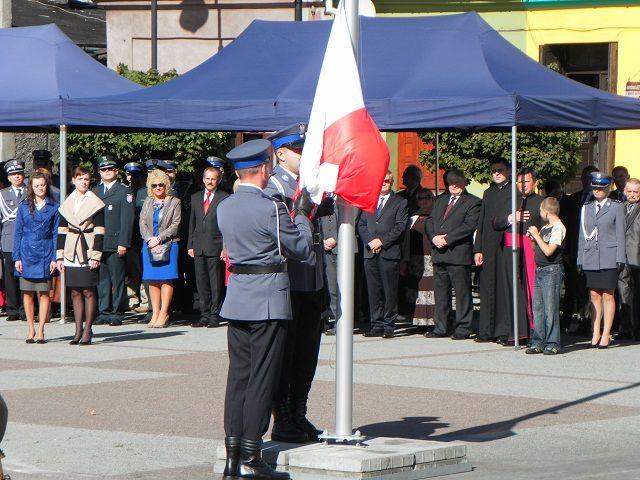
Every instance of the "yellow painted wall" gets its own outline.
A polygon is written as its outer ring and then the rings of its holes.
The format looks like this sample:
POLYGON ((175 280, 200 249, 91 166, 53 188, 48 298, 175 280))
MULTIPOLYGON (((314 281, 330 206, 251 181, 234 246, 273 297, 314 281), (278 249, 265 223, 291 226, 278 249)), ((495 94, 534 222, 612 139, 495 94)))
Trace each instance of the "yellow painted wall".
MULTIPOLYGON (((527 12, 526 25, 526 53, 539 62, 539 47, 546 44, 571 43, 593 43, 618 42, 618 66, 617 93, 624 95, 627 81, 640 81, 640 6, 589 8, 542 10, 531 10, 527 12)), ((640 130, 616 131, 616 141, 615 164, 627 166, 632 176, 640 177, 640 164, 637 160, 640 143, 640 130)))

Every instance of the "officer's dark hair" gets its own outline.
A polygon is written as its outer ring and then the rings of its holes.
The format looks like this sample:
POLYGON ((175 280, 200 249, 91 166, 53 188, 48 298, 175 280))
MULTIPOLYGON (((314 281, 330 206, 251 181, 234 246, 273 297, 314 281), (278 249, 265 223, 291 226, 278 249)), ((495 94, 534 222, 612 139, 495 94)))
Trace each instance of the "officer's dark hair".
POLYGON ((503 158, 499 157, 492 157, 490 158, 489 159, 489 165, 490 167, 497 164, 501 164, 505 166, 507 169, 511 169, 511 165, 509 161, 503 158))
POLYGON ((447 171, 445 175, 446 179, 446 184, 448 185, 462 183, 466 185, 467 183, 466 178, 464 174, 460 169, 456 168, 452 168, 447 171))
POLYGON ((615 167, 612 169, 612 175, 613 175, 618 171, 624 171, 625 174, 629 175, 628 169, 624 166, 620 165, 615 167))
POLYGON ((34 214, 35 210, 35 199, 36 195, 33 189, 33 184, 35 180, 41 179, 45 180, 46 187, 46 191, 45 196, 51 199, 51 180, 50 175, 40 172, 33 172, 28 181, 26 198, 29 210, 32 215, 34 214))
POLYGON ((536 179, 536 174, 535 170, 529 167, 523 167, 518 173, 518 177, 522 176, 523 177, 527 175, 531 175, 534 180, 536 179))
POLYGON ((240 169, 236 169, 236 173, 240 179, 257 174, 260 170, 264 164, 262 164, 252 167, 251 167, 240 169))
POLYGON ((581 173, 582 175, 586 174, 590 174, 594 172, 599 172, 599 168, 594 165, 588 165, 584 167, 581 173))

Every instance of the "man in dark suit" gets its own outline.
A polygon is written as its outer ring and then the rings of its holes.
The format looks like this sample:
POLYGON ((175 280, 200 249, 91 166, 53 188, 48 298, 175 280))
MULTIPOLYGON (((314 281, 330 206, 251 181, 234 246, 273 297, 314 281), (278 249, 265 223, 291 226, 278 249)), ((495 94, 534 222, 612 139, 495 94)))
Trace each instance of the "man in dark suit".
POLYGON ((626 200, 623 204, 625 215, 625 236, 627 263, 619 274, 618 283, 618 290, 620 298, 618 303, 620 320, 619 331, 617 337, 636 340, 640 339, 640 203, 640 180, 631 177, 626 183, 624 191, 626 200))
POLYGON ((218 226, 216 209, 218 204, 229 195, 217 189, 221 176, 219 169, 212 167, 207 167, 203 173, 204 190, 195 193, 191 196, 187 246, 188 250, 188 255, 194 259, 195 275, 200 307, 200 320, 193 323, 192 327, 205 327, 214 328, 219 326, 218 310, 221 296, 222 281, 221 254, 223 246, 222 235, 218 226))
POLYGON ((125 272, 126 268, 125 256, 131 245, 135 208, 132 190, 121 183, 117 179, 117 163, 113 157, 109 155, 97 158, 100 175, 102 182, 91 190, 105 203, 105 229, 100 279, 98 287, 98 302, 99 316, 95 323, 108 324, 112 326, 122 325, 126 304, 125 272))
POLYGON ((448 173, 448 193, 437 197, 431 212, 427 217, 426 230, 433 244, 432 257, 435 281, 436 325, 433 331, 424 335, 430 337, 446 337, 448 332, 448 322, 451 311, 451 288, 455 289, 456 301, 456 320, 452 339, 459 340, 469 338, 473 311, 471 284, 471 267, 474 261, 473 254, 473 234, 477 227, 481 204, 480 199, 466 191, 467 182, 463 172, 457 169, 450 169, 448 173))
POLYGON ((407 201, 392 191, 393 175, 389 170, 384 179, 376 211, 372 213, 363 212, 358 222, 358 231, 365 247, 364 258, 364 267, 367 283, 371 320, 371 329, 363 334, 368 337, 374 337, 393 338, 398 307, 398 295, 399 265, 401 258, 402 237, 408 223, 407 201))
POLYGON ((405 189, 398 191, 398 195, 407 200, 408 215, 411 216, 419 209, 417 198, 417 194, 422 188, 421 184, 423 177, 422 170, 416 165, 410 165, 405 168, 402 175, 402 179, 405 189))
POLYGON ((612 177, 616 187, 616 189, 610 192, 609 197, 610 198, 623 202, 627 200, 625 193, 625 189, 626 183, 629 180, 630 176, 627 168, 620 165, 613 168, 612 173, 612 177))
POLYGON ((560 218, 566 229, 565 249, 563 255, 565 272, 564 283, 564 297, 562 305, 561 330, 570 329, 572 316, 576 315, 579 322, 583 324, 582 328, 586 334, 590 334, 590 327, 589 322, 583 321, 589 310, 589 304, 584 275, 577 270, 577 257, 581 210, 583 205, 593 199, 591 189, 591 173, 597 172, 598 168, 592 165, 586 165, 581 173, 582 190, 563 198, 560 202, 560 218))

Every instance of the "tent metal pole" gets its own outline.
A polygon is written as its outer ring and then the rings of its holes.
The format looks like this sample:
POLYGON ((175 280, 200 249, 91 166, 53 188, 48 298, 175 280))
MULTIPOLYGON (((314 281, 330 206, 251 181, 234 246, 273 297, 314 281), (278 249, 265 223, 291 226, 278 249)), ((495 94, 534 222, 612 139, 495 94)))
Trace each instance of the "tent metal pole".
POLYGON ((157 72, 157 43, 158 37, 157 33, 158 19, 157 10, 158 12, 158 7, 157 0, 151 0, 151 69, 157 72))
POLYGON ((511 155, 512 180, 511 191, 511 208, 513 221, 511 226, 512 240, 512 293, 513 315, 513 322, 514 346, 517 351, 519 348, 518 316, 519 311, 518 304, 518 243, 517 234, 518 232, 516 219, 517 199, 517 127, 513 126, 511 132, 511 144, 512 148, 511 155))
MULTIPOLYGON (((353 381, 353 346, 355 254, 356 250, 355 225, 357 211, 355 207, 340 199, 339 204, 339 222, 338 239, 339 249, 337 263, 337 274, 340 308, 336 329, 336 375, 335 398, 335 431, 332 435, 326 432, 321 436, 324 440, 345 441, 353 441, 358 442, 364 439, 357 430, 354 435, 352 427, 353 381)), ((343 0, 338 8, 345 8, 353 48, 357 61, 358 55, 359 33, 359 0, 343 0)))
MULTIPOLYGON (((66 199, 67 193, 67 125, 60 125, 59 142, 60 157, 59 162, 60 194, 60 204, 66 199)), ((66 320, 66 285, 64 271, 60 275, 60 286, 61 290, 60 297, 60 324, 64 324, 66 320)))
POLYGON ((435 174, 435 188, 436 196, 439 195, 440 191, 439 186, 440 154, 439 145, 439 133, 436 133, 436 151, 435 174))

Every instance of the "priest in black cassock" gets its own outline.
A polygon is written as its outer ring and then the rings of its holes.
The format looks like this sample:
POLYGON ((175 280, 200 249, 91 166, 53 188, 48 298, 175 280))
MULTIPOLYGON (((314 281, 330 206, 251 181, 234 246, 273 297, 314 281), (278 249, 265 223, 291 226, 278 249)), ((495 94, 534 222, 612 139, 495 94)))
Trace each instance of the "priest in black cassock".
POLYGON ((490 164, 493 183, 484 193, 474 246, 474 258, 476 266, 481 266, 480 281, 480 307, 479 330, 476 342, 492 342, 506 330, 508 336, 511 304, 511 294, 506 296, 503 292, 504 277, 504 230, 496 228, 494 224, 494 219, 506 218, 510 211, 511 183, 510 177, 511 170, 508 162, 502 159, 493 159, 490 164))
MULTIPOLYGON (((517 187, 518 191, 516 202, 517 208, 516 217, 518 256, 518 335, 520 340, 527 340, 529 329, 533 328, 533 320, 532 303, 534 294, 535 276, 535 262, 533 244, 527 233, 529 226, 534 225, 539 229, 541 225, 540 206, 544 198, 535 193, 536 179, 535 172, 529 168, 520 170, 517 179, 517 187)), ((506 344, 513 339, 512 268, 512 248, 513 242, 511 228, 514 219, 510 210, 506 216, 502 213, 499 217, 494 217, 493 223, 496 229, 504 231, 504 237, 502 254, 503 258, 502 267, 504 272, 499 278, 497 295, 509 300, 505 303, 509 322, 504 324, 500 320, 499 327, 495 332, 499 343, 506 344)))

